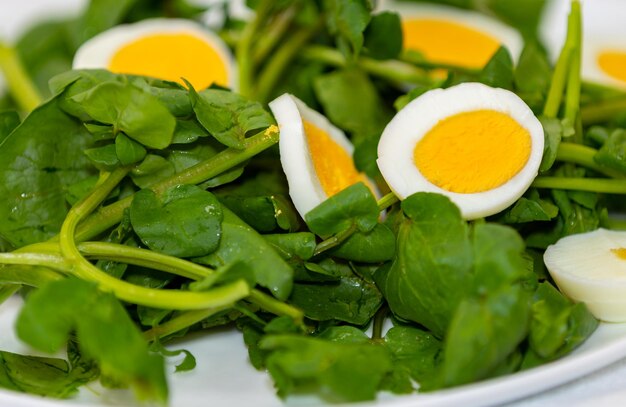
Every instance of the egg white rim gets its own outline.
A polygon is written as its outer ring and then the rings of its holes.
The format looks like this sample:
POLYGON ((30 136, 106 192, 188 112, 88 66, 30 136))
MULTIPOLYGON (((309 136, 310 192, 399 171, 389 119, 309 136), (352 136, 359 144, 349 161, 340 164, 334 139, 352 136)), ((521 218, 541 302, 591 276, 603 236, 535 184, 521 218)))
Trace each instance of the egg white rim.
POLYGON ((226 65, 229 88, 237 89, 236 67, 234 58, 230 50, 220 37, 208 29, 193 21, 182 19, 175 19, 153 18, 134 23, 118 25, 95 36, 81 45, 74 56, 72 69, 107 69, 112 56, 124 45, 145 35, 164 33, 187 33, 199 38, 212 47, 226 65))
POLYGON ((397 113, 384 130, 378 146, 378 166, 389 187, 401 200, 418 191, 439 193, 449 197, 460 209, 464 218, 473 219, 490 215, 499 212, 512 204, 526 191, 536 176, 542 159, 544 144, 544 134, 542 126, 531 110, 517 95, 504 89, 494 88, 478 83, 463 83, 450 88, 432 90, 415 99, 397 113), (531 140, 530 155, 526 164, 517 174, 500 186, 487 191, 467 194, 451 192, 436 186, 423 176, 414 163, 414 149, 417 143, 441 120, 453 115, 484 109, 497 111, 508 115, 529 132, 531 140))
POLYGON ((342 130, 333 125, 325 116, 310 108, 298 98, 290 94, 283 94, 268 104, 277 122, 280 132, 279 147, 281 164, 287 179, 291 198, 296 208, 302 217, 312 209, 328 198, 317 176, 306 139, 303 121, 308 121, 327 133, 330 137, 352 156, 354 148, 342 130))
POLYGON ((496 19, 475 11, 462 9, 451 6, 434 4, 425 4, 405 1, 401 2, 395 1, 382 1, 378 8, 380 12, 384 10, 398 12, 400 16, 415 19, 439 19, 452 21, 461 25, 473 28, 477 31, 485 33, 499 40, 509 51, 514 62, 517 62, 524 46, 524 42, 520 33, 515 29, 496 19))
POLYGON ((600 52, 605 51, 615 50, 626 54, 626 46, 623 40, 621 42, 619 38, 601 38, 589 36, 585 41, 582 51, 582 69, 585 79, 597 83, 617 87, 622 89, 626 89, 626 82, 615 78, 607 74, 600 66, 598 62, 598 57, 600 52))

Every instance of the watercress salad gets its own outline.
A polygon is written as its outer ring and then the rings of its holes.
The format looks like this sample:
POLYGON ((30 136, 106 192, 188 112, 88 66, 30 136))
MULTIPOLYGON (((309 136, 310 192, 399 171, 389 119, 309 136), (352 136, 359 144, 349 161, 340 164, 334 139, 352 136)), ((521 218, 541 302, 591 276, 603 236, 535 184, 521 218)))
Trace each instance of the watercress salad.
MULTIPOLYGON (((279 396, 314 391, 328 402, 370 400, 381 391, 404 394, 445 388, 528 369, 566 355, 592 334, 598 323, 582 304, 573 304, 554 287, 540 259, 544 248, 564 236, 601 227, 620 227, 608 211, 622 209, 614 194, 626 193, 622 93, 580 81, 581 23, 579 3, 573 1, 567 41, 557 65, 551 66, 534 33, 544 1, 528 1, 522 14, 517 1, 488 2, 491 12, 522 31, 527 43, 515 67, 507 50, 502 47, 482 70, 436 65, 403 51, 399 15, 374 12, 367 0, 294 0, 249 2, 255 13, 248 22, 227 18, 220 34, 233 46, 239 69, 239 94, 216 86, 203 90, 166 81, 99 70, 68 70, 74 50, 89 37, 116 24, 157 16, 194 18, 200 10, 182 1, 92 0, 82 15, 74 20, 37 25, 12 47, 0 43, 0 62, 11 92, 2 99, 0 121, 0 300, 19 292, 26 298, 15 328, 20 339, 37 350, 52 353, 67 348, 67 359, 0 352, 0 387, 52 397, 73 397, 81 385, 97 380, 109 387, 131 387, 139 400, 168 401, 164 357, 187 354, 177 370, 193 369, 193 355, 163 347, 169 341, 195 331, 228 325, 241 330, 253 367, 271 373, 279 396), (286 90, 321 111, 353 138, 356 165, 386 189, 375 164, 377 139, 394 112, 425 91, 472 80, 517 92, 541 119, 547 139, 540 175, 522 199, 495 217, 467 222, 447 197, 419 192, 400 202, 390 193, 378 200, 363 184, 356 184, 331 197, 301 219, 293 207, 275 147, 280 135, 265 103, 286 90), (447 71, 445 79, 430 72, 447 71)), ((469 9, 474 2, 445 1, 469 9)))

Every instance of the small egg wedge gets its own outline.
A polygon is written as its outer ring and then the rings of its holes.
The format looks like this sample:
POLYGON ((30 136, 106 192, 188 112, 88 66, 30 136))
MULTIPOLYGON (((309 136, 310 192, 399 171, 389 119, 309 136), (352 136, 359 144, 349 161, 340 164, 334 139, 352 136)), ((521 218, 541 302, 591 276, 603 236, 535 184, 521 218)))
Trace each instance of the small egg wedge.
POLYGON ((352 157, 354 148, 344 132, 332 124, 326 117, 310 108, 298 98, 289 94, 284 94, 268 104, 278 124, 280 132, 279 147, 281 164, 289 185, 289 193, 295 207, 302 218, 312 209, 333 195, 358 182, 362 182, 370 188, 375 196, 379 195, 374 185, 365 175, 356 169, 352 157))
POLYGON ((568 236, 560 239, 556 244, 549 246, 544 255, 544 261, 550 274, 562 292, 575 301, 585 303, 596 318, 609 322, 626 322, 626 231, 614 231, 600 228, 594 231, 568 236))
POLYGON ((131 24, 119 25, 99 34, 86 42, 77 50, 73 62, 73 69, 107 69, 115 73, 149 76, 160 79, 178 82, 184 85, 183 78, 190 82, 197 90, 203 89, 214 83, 225 87, 236 88, 234 59, 228 47, 218 36, 193 21, 180 19, 148 19, 131 24))
POLYGON ((401 199, 417 192, 436 192, 447 196, 459 207, 464 218, 471 219, 492 215, 501 211, 516 201, 528 188, 536 176, 542 159, 544 144, 544 133, 541 124, 527 105, 515 94, 507 90, 494 88, 478 83, 464 83, 445 89, 436 89, 427 92, 412 101, 396 114, 384 130, 378 145, 378 166, 390 189, 401 199))

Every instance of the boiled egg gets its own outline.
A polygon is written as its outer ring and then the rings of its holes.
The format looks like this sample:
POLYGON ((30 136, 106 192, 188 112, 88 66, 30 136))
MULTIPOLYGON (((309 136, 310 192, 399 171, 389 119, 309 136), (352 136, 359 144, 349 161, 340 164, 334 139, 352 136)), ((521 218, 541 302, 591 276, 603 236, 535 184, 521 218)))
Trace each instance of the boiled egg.
POLYGON ((175 19, 150 19, 131 24, 117 26, 94 37, 83 44, 76 52, 73 63, 73 69, 103 68, 117 73, 149 76, 165 80, 174 81, 184 84, 183 78, 190 82, 196 89, 202 89, 214 84, 226 87, 235 87, 235 75, 234 60, 229 49, 218 36, 192 21, 175 19))
POLYGON ((409 51, 417 51, 430 63, 455 66, 473 69, 483 68, 500 46, 504 46, 508 49, 515 61, 523 48, 523 39, 517 31, 497 20, 480 13, 443 5, 393 1, 383 1, 380 6, 381 10, 395 11, 400 15, 403 35, 403 49, 409 51))
MULTIPOLYGON (((614 86, 626 89, 626 41, 626 26, 623 21, 626 17, 626 9, 623 0, 594 0, 581 2, 582 23, 583 27, 581 68, 582 76, 586 80, 609 86, 614 86)), ((570 9, 570 0, 551 0, 548 4, 542 17, 540 28, 541 37, 552 60, 557 61, 566 37, 568 16, 570 9)))
POLYGON ((289 185, 289 193, 296 209, 303 218, 312 209, 333 195, 358 182, 363 182, 376 194, 376 189, 366 176, 357 170, 352 159, 353 146, 342 130, 333 125, 326 117, 312 109, 293 95, 284 94, 268 104, 275 118, 280 131, 279 147, 281 164, 289 185))
POLYGON ((562 292, 575 301, 585 303, 593 314, 599 319, 610 322, 626 322, 626 232, 598 229, 594 231, 568 236, 561 239, 555 244, 548 247, 544 255, 544 261, 550 274, 562 292))
POLYGON ((377 164, 390 189, 401 199, 419 191, 440 193, 447 196, 459 207, 464 218, 471 219, 488 216, 501 211, 517 200, 527 189, 537 175, 543 152, 544 142, 543 128, 528 106, 515 94, 507 90, 494 88, 478 83, 464 83, 450 88, 432 90, 415 99, 397 113, 384 130, 379 143, 377 164))

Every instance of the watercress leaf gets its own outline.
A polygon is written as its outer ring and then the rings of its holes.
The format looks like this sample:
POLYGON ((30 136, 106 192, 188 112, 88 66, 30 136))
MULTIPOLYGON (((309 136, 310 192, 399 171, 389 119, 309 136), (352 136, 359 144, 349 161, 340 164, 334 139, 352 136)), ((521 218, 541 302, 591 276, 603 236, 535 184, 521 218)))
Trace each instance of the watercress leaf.
POLYGON ((298 232, 300 233, 270 234, 263 235, 264 239, 270 243, 274 248, 284 259, 289 260, 296 259, 305 261, 310 259, 313 255, 316 247, 316 239, 314 234, 307 232, 298 232))
POLYGON ((532 317, 530 325, 529 339, 529 343, 534 352, 544 358, 548 358, 554 355, 556 352, 564 343, 568 328, 568 322, 571 311, 571 303, 549 283, 541 283, 536 291, 534 295, 532 309, 532 317))
POLYGON ((157 97, 161 103, 166 106, 171 113, 179 118, 192 116, 193 111, 187 90, 181 85, 176 82, 167 81, 153 78, 143 77, 134 77, 133 84, 157 97))
POLYGON ((384 341, 386 346, 391 352, 396 369, 405 370, 412 379, 417 382, 421 382, 434 375, 443 347, 442 343, 430 333, 424 330, 415 327, 407 326, 394 326, 385 334, 384 341))
POLYGON ((136 193, 130 208, 130 217, 133 228, 144 244, 154 251, 178 257, 191 257, 202 256, 210 253, 218 247, 221 234, 222 211, 220 203, 214 195, 193 185, 179 185, 168 190, 158 198, 153 191, 145 189, 136 193))
POLYGON ((370 321, 382 303, 382 295, 374 283, 363 279, 353 273, 348 265, 338 265, 337 269, 340 273, 340 280, 326 283, 295 283, 289 301, 302 310, 307 318, 318 321, 333 320, 339 320, 358 325, 363 325, 370 321))
POLYGON ((504 212, 503 216, 498 217, 498 221, 506 224, 527 223, 538 221, 548 221, 554 219, 558 214, 558 207, 549 201, 540 198, 536 190, 531 190, 525 197, 521 197, 515 204, 504 212))
POLYGON ((448 387, 471 382, 492 376, 494 372, 514 351, 527 334, 530 315, 530 294, 518 285, 505 285, 481 297, 467 298, 460 303, 450 324, 446 337, 443 363, 441 367, 441 386, 448 387))
POLYGON ((115 140, 115 151, 119 160, 122 165, 128 165, 136 163, 142 160, 147 154, 146 149, 139 143, 131 139, 122 133, 119 133, 115 140))
POLYGON ((352 68, 335 71, 328 74, 318 76, 313 82, 315 93, 327 116, 335 125, 354 134, 357 138, 356 143, 366 137, 378 139, 384 128, 391 118, 391 113, 382 100, 377 90, 367 75, 359 69, 352 68))
POLYGON ((274 123, 272 116, 266 111, 260 103, 247 100, 242 96, 229 91, 217 89, 206 89, 199 93, 195 91, 189 84, 189 95, 193 109, 200 124, 214 137, 224 145, 240 149, 244 147, 245 136, 248 132, 268 127, 274 123))
POLYGON ((551 168, 555 161, 559 144, 564 136, 564 131, 563 123, 558 119, 544 117, 540 117, 539 119, 543 127, 545 140, 544 146, 544 150, 539 170, 540 173, 545 172, 551 168))
POLYGON ((277 228, 276 213, 273 196, 257 196, 249 197, 228 195, 220 196, 220 202, 231 210, 245 222, 258 231, 262 233, 272 232, 277 228))
POLYGON ((383 179, 379 169, 376 163, 376 159, 378 158, 378 150, 377 152, 379 137, 364 137, 354 145, 354 149, 353 158, 355 166, 358 170, 365 173, 371 180, 383 179))
POLYGON ((127 136, 149 148, 162 149, 166 147, 171 143, 176 123, 175 118, 157 98, 135 86, 118 82, 111 81, 99 84, 90 90, 71 97, 74 102, 81 103, 87 114, 93 119, 102 123, 114 125, 115 132, 123 131, 127 136))
POLYGON ((109 171, 121 165, 121 163, 117 155, 116 148, 115 144, 110 143, 102 146, 97 147, 89 148, 84 151, 85 155, 92 163, 95 167, 101 170, 109 171))
POLYGON ((288 297, 291 291, 293 282, 293 270, 263 237, 239 218, 227 208, 223 208, 224 214, 222 225, 222 235, 217 250, 210 255, 194 259, 196 262, 214 267, 222 267, 236 262, 240 262, 250 267, 253 271, 258 284, 269 289, 275 297, 284 300, 288 297))
POLYGON ((19 115, 16 111, 5 111, 0 113, 0 144, 2 144, 3 140, 8 137, 11 132, 21 123, 19 115))
POLYGON ((161 156, 153 154, 148 154, 142 162, 138 165, 133 167, 130 174, 132 180, 139 188, 146 188, 162 179, 170 176, 176 173, 173 163, 161 156))
POLYGON ((512 90, 513 86, 514 73, 513 72, 513 62, 509 51, 504 47, 500 47, 485 66, 480 75, 479 81, 489 86, 494 87, 512 90))
POLYGON ((622 129, 617 129, 612 132, 602 146, 594 156, 594 161, 599 164, 605 167, 614 169, 626 173, 626 131, 622 129))
POLYGON ((377 224, 373 229, 367 232, 357 232, 353 234, 339 246, 331 251, 330 253, 335 257, 352 261, 370 263, 377 263, 392 260, 395 253, 396 239, 394 234, 389 227, 383 224, 377 224))
POLYGON ((383 12, 373 15, 364 33, 364 46, 368 55, 376 59, 392 59, 397 57, 402 50, 402 45, 403 37, 400 17, 397 13, 391 12, 383 12))
POLYGON ((384 346, 370 343, 363 339, 355 342, 353 335, 349 335, 346 342, 291 335, 268 335, 260 340, 260 349, 270 352, 265 363, 274 380, 280 396, 283 397, 301 387, 318 388, 322 395, 337 401, 360 401, 373 399, 384 377, 392 368, 392 362, 388 351, 384 346))
POLYGON ((82 353, 97 362, 103 376, 111 378, 115 383, 129 383, 140 399, 157 400, 163 402, 167 399, 167 386, 165 378, 163 358, 149 353, 147 344, 121 304, 113 295, 99 292, 95 284, 74 278, 68 278, 49 283, 32 293, 27 299, 18 317, 16 325, 17 333, 21 340, 39 350, 50 352, 58 351, 68 339, 71 332, 75 332, 82 353), (56 303, 55 307, 49 306, 56 303))
POLYGON ((371 19, 370 8, 370 3, 366 0, 325 0, 323 4, 326 14, 326 24, 331 35, 335 36, 336 43, 338 48, 346 57, 355 58, 360 54, 364 41, 364 36, 363 34, 371 19))
POLYGON ((472 251, 468 236, 468 228, 466 223, 461 217, 459 209, 446 197, 432 193, 416 193, 406 198, 401 205, 404 214, 397 233, 397 249, 392 265, 376 273, 375 278, 392 311, 401 318, 419 323, 431 330, 438 338, 443 336, 460 302, 470 288, 472 279, 472 251))
POLYGON ((515 70, 514 79, 516 89, 521 98, 535 111, 540 111, 544 104, 551 80, 552 70, 546 54, 535 41, 527 41, 521 54, 515 70))
POLYGON ((93 70, 82 70, 68 71, 60 74, 50 79, 49 85, 51 90, 54 95, 63 94, 59 101, 59 105, 63 111, 78 118, 83 122, 92 120, 82 103, 75 101, 73 97, 87 92, 100 84, 111 81, 117 81, 124 77, 113 74, 107 70, 95 69, 93 70))
POLYGON ((65 197, 67 201, 70 205, 73 205, 92 191, 98 180, 98 176, 95 175, 84 179, 74 184, 68 186, 65 197))
POLYGON ((321 236, 326 236, 334 234, 356 225, 359 231, 366 232, 372 230, 378 222, 379 211, 376 199, 369 188, 364 183, 359 182, 332 196, 310 211, 305 216, 305 220, 311 231, 321 236))
POLYGON ((24 120, 0 145, 0 236, 16 248, 27 244, 46 240, 58 232, 68 209, 65 199, 65 190, 69 186, 94 174, 94 169, 82 151, 91 141, 91 136, 83 126, 58 108, 58 99, 55 98, 35 109, 24 120))
MULTIPOLYGON (((194 119, 178 119, 177 122, 173 137, 172 144, 187 144, 195 142, 199 137, 206 137, 210 134, 194 119)), ((184 96, 188 99, 187 95, 184 96)))

